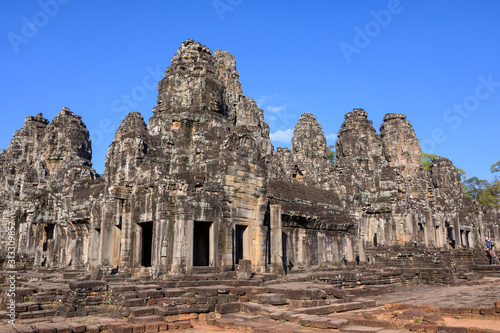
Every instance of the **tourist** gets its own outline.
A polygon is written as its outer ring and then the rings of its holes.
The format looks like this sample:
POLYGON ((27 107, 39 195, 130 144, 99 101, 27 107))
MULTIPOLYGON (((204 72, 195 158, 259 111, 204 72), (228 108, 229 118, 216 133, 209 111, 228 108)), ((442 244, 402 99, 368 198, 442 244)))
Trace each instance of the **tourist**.
POLYGON ((489 252, 490 258, 490 263, 491 265, 495 265, 497 264, 496 259, 497 256, 495 251, 492 248, 489 252))
POLYGON ((488 237, 486 237, 486 245, 487 249, 490 249, 490 241, 488 237))

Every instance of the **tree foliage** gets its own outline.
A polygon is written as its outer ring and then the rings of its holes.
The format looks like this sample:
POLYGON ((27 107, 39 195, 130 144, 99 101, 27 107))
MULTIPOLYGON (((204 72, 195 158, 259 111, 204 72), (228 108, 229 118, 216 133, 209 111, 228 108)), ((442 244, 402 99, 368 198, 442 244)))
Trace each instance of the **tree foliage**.
POLYGON ((440 156, 437 156, 439 155, 424 153, 422 151, 421 158, 421 162, 424 166, 426 170, 429 170, 430 164, 431 164, 433 159, 440 156))
POLYGON ((474 176, 468 179, 467 179, 463 182, 464 188, 465 193, 472 198, 476 200, 480 198, 482 191, 483 193, 486 189, 488 184, 488 181, 479 179, 479 178, 474 176))
MULTIPOLYGON (((433 159, 437 157, 439 157, 444 158, 440 156, 434 154, 422 153, 421 156, 421 162, 424 166, 426 170, 430 170, 429 169, 433 159)), ((464 182, 466 178, 466 171, 460 168, 456 167, 456 169, 458 173, 460 176, 462 182, 464 182)))
POLYGON ((500 161, 497 162, 490 167, 491 172, 494 173, 500 172, 500 161))
MULTIPOLYGON (((491 183, 486 180, 477 179, 477 177, 473 177, 464 181, 464 185, 463 186, 465 194, 471 197, 477 201, 481 206, 492 207, 496 207, 500 206, 500 180, 497 176, 491 183)), ((492 173, 500 172, 500 161, 492 165, 490 169, 492 173)))
POLYGON ((328 160, 334 165, 336 165, 336 158, 335 149, 335 145, 330 145, 326 147, 326 152, 328 160))

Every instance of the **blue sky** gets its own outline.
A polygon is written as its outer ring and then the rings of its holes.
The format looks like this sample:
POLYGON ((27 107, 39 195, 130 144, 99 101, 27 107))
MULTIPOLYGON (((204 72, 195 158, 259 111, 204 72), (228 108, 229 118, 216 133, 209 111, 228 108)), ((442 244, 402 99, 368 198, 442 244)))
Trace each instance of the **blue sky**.
POLYGON ((97 171, 102 173, 107 149, 113 139, 115 131, 127 112, 138 111, 148 120, 156 103, 156 86, 180 44, 190 37, 214 50, 227 50, 235 56, 245 94, 255 99, 264 110, 271 129, 274 146, 290 146, 290 135, 301 113, 311 112, 319 119, 330 145, 334 143, 345 114, 355 108, 364 108, 378 132, 385 113, 405 113, 413 125, 424 151, 447 157, 470 175, 491 180, 490 166, 500 159, 500 37, 500 2, 495 0, 473 1, 293 1, 226 0, 188 1, 93 1, 63 0, 3 1, 0 11, 0 109, 2 113, 2 130, 0 134, 0 148, 6 149, 14 131, 21 127, 25 117, 42 112, 50 121, 64 106, 81 115, 93 138, 93 163, 97 171))

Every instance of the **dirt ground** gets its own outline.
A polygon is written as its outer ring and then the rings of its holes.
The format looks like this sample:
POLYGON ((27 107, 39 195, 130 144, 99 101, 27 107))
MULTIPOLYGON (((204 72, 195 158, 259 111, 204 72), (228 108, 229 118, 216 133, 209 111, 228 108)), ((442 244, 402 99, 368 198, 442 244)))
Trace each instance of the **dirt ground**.
POLYGON ((201 323, 197 322, 199 323, 193 323, 193 328, 186 330, 185 330, 181 332, 190 333, 222 333, 220 332, 229 333, 241 333, 241 331, 231 330, 226 330, 216 327, 201 323))
POLYGON ((434 285, 428 285, 404 287, 397 287, 395 292, 379 296, 372 298, 377 301, 377 304, 384 304, 397 303, 417 305, 431 305, 436 308, 474 307, 493 307, 495 301, 500 301, 500 278, 496 277, 492 278, 485 278, 479 281, 477 285, 446 286, 434 285))
MULTIPOLYGON (((500 278, 486 278, 475 285, 449 286, 429 286, 397 287, 395 292, 375 297, 374 298, 380 306, 388 304, 378 310, 373 310, 374 317, 392 322, 411 323, 429 323, 457 327, 477 328, 495 330, 500 332, 500 313, 484 315, 475 312, 481 312, 484 308, 495 310, 495 301, 498 306, 500 299, 500 278), (393 309, 390 304, 401 304, 412 309, 393 309), (447 313, 455 310, 460 313, 447 313), (466 312, 470 307, 471 313, 466 312)), ((370 316, 369 311, 364 311, 364 317, 370 316)))
MULTIPOLYGON (((384 295, 362 298, 377 301, 377 307, 337 315, 353 318, 354 317, 378 320, 391 323, 400 332, 408 331, 404 326, 411 323, 432 324, 440 326, 476 328, 500 332, 500 313, 485 315, 480 314, 481 309, 495 309, 495 302, 500 302, 500 278, 486 278, 475 285, 447 286, 430 285, 401 287, 396 287, 395 291, 384 295), (458 313, 470 308, 476 310, 477 314, 472 310, 468 313, 458 313), (454 315, 446 312, 457 310, 454 315)), ((242 330, 227 330, 201 323, 194 323, 193 328, 185 331, 191 333, 207 333, 229 332, 240 333, 242 330)), ((279 329, 279 322, 270 325, 279 329)))

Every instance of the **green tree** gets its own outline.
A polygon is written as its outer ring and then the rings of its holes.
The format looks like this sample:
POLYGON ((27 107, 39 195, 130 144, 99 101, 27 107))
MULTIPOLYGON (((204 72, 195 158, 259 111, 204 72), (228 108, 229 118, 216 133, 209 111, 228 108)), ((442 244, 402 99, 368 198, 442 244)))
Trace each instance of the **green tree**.
MULTIPOLYGON (((500 206, 500 178, 496 175, 494 179, 487 188, 488 194, 488 198, 491 198, 490 204, 491 203, 493 204, 489 206, 493 206, 496 207, 500 206)), ((500 161, 498 161, 490 167, 491 172, 494 173, 499 173, 500 171, 500 161)))
POLYGON ((328 160, 334 165, 336 165, 336 158, 335 149, 335 145, 330 145, 326 147, 326 152, 328 160))
POLYGON ((490 167, 491 172, 494 173, 500 172, 500 161, 497 162, 490 167))
POLYGON ((481 193, 485 191, 487 187, 488 183, 486 180, 482 180, 475 176, 468 179, 467 179, 462 183, 464 184, 463 188, 465 193, 472 198, 476 200, 480 199, 478 198, 482 195, 481 193))
POLYGON ((478 201, 480 205, 490 207, 496 207, 500 206, 500 185, 498 179, 490 183, 489 182, 485 190, 480 192, 479 195, 478 201))
MULTIPOLYGON (((500 180, 497 176, 491 183, 486 180, 477 179, 477 177, 473 177, 464 181, 463 187, 465 194, 471 197, 477 201, 481 206, 490 207, 496 207, 500 206, 500 180)), ((492 172, 499 172, 497 171, 493 171, 496 164, 491 167, 492 172)))
MULTIPOLYGON (((421 162, 424 166, 426 170, 429 170, 430 164, 431 164, 433 159, 437 157, 439 157, 444 158, 440 156, 434 154, 422 153, 421 156, 421 162)), ((462 183, 466 180, 466 171, 460 168, 456 167, 456 169, 460 176, 462 183)))
POLYGON ((456 167, 456 169, 461 179, 462 184, 465 181, 466 177, 466 171, 460 168, 456 167))
POLYGON ((429 170, 430 164, 431 164, 433 159, 440 156, 437 156, 439 155, 424 153, 422 151, 421 158, 421 162, 424 166, 426 170, 429 170))

